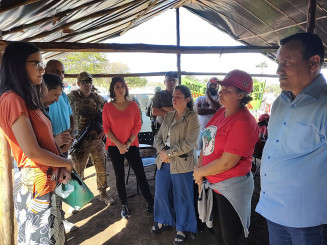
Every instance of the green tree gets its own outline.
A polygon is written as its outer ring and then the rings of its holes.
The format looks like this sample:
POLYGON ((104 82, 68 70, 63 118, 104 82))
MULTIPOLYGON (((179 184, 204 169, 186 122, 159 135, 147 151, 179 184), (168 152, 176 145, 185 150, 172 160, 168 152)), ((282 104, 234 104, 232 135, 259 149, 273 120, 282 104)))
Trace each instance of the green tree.
POLYGON ((128 73, 130 69, 129 68, 127 65, 120 62, 112 62, 114 63, 110 63, 108 69, 109 67, 108 72, 111 74, 123 74, 128 73))
POLYGON ((129 89, 130 88, 145 87, 147 85, 148 81, 146 78, 138 77, 126 77, 125 80, 128 84, 129 89))
MULTIPOLYGON (((104 74, 109 72, 109 61, 106 56, 102 53, 90 52, 76 52, 74 53, 70 53, 59 60, 65 65, 65 72, 69 74, 78 74, 81 72, 85 71, 91 74, 104 74)), ((98 86, 108 88, 108 79, 104 78, 94 78, 94 84, 97 88, 98 86)), ((76 82, 76 79, 65 79, 68 83, 72 83, 76 82)))

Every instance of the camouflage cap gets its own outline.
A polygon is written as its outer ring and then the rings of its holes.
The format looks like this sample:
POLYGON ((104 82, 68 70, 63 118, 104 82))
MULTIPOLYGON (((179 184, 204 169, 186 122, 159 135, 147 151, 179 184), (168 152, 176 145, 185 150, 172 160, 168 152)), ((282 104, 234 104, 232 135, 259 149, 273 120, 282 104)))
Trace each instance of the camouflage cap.
POLYGON ((82 72, 77 76, 77 80, 80 81, 82 81, 88 79, 92 79, 93 78, 92 75, 86 72, 82 72))

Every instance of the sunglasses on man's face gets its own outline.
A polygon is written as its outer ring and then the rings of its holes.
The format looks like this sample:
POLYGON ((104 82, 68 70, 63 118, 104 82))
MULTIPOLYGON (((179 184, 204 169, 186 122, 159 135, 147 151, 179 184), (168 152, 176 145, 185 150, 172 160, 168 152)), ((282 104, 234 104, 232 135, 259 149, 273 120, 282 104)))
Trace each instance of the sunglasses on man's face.
POLYGON ((92 79, 86 79, 81 81, 83 82, 81 83, 86 84, 92 84, 93 80, 92 82, 92 79))

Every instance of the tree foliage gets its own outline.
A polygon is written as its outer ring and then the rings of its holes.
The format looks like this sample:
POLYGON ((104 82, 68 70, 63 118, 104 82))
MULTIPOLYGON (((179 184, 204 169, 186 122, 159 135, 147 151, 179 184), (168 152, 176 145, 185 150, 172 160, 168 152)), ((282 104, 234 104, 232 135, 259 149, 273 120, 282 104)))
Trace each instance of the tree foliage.
POLYGON ((145 87, 147 85, 148 81, 146 78, 138 77, 127 77, 126 79, 125 77, 125 81, 128 83, 128 87, 130 88, 145 87))
MULTIPOLYGON (((109 62, 105 54, 101 53, 91 52, 75 52, 67 55, 59 60, 64 64, 65 68, 65 72, 69 74, 78 74, 81 72, 85 71, 91 74, 127 74, 130 70, 127 65, 120 62, 109 62)), ((140 87, 144 87, 148 82, 146 78, 133 77, 124 79, 128 82, 130 88, 140 87)), ((111 79, 105 78, 94 78, 93 80, 96 87, 100 86, 101 87, 108 88, 111 81, 111 79)), ((65 79, 68 83, 72 83, 76 82, 76 79, 65 79)))

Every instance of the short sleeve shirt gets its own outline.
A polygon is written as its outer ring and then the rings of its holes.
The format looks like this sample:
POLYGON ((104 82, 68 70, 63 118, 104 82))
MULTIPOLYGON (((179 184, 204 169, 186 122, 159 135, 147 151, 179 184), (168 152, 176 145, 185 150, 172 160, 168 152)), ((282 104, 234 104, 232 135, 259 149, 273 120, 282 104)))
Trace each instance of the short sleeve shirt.
POLYGON ((72 115, 72 110, 70 105, 68 99, 67 95, 63 92, 60 96, 58 101, 50 105, 48 114, 51 120, 54 135, 57 135, 64 131, 68 130, 70 127, 70 115, 72 115))
POLYGON ((221 108, 217 112, 211 119, 203 131, 203 157, 202 164, 204 166, 217 159, 221 158, 224 152, 235 154, 241 156, 241 158, 237 164, 232 168, 220 174, 205 177, 212 183, 216 183, 231 178, 246 175, 251 169, 252 156, 255 144, 258 138, 258 126, 254 118, 250 113, 247 108, 243 108, 231 116, 225 117, 225 108, 221 108))
MULTIPOLYGON (((121 143, 125 144, 131 135, 138 135, 141 129, 142 124, 138 106, 135 101, 130 101, 128 107, 123 111, 118 110, 111 102, 105 104, 102 114, 103 126, 104 133, 107 135, 110 130, 121 143)), ((106 149, 108 149, 108 146, 116 146, 107 136, 106 143, 106 149)), ((139 146, 138 139, 137 136, 130 146, 139 146)))
MULTIPOLYGON (((162 90, 164 91, 157 92, 154 97, 153 99, 153 103, 152 108, 173 107, 172 106, 172 93, 167 92, 167 90, 162 90)), ((163 117, 159 116, 158 115, 157 120, 160 123, 162 123, 163 119, 163 117)))
POLYGON ((56 185, 56 181, 52 177, 52 176, 58 168, 44 165, 33 161, 26 156, 20 147, 12 130, 12 126, 17 119, 22 115, 26 116, 30 121, 38 143, 40 147, 53 153, 58 155, 60 154, 53 137, 52 129, 50 120, 45 116, 41 110, 31 110, 26 107, 26 103, 20 96, 13 92, 6 92, 1 95, 0 100, 0 108, 1 114, 0 121, 0 125, 9 143, 15 160, 19 168, 27 167, 32 168, 37 168, 39 173, 35 182, 36 193, 45 194, 50 191, 53 191, 56 185))

